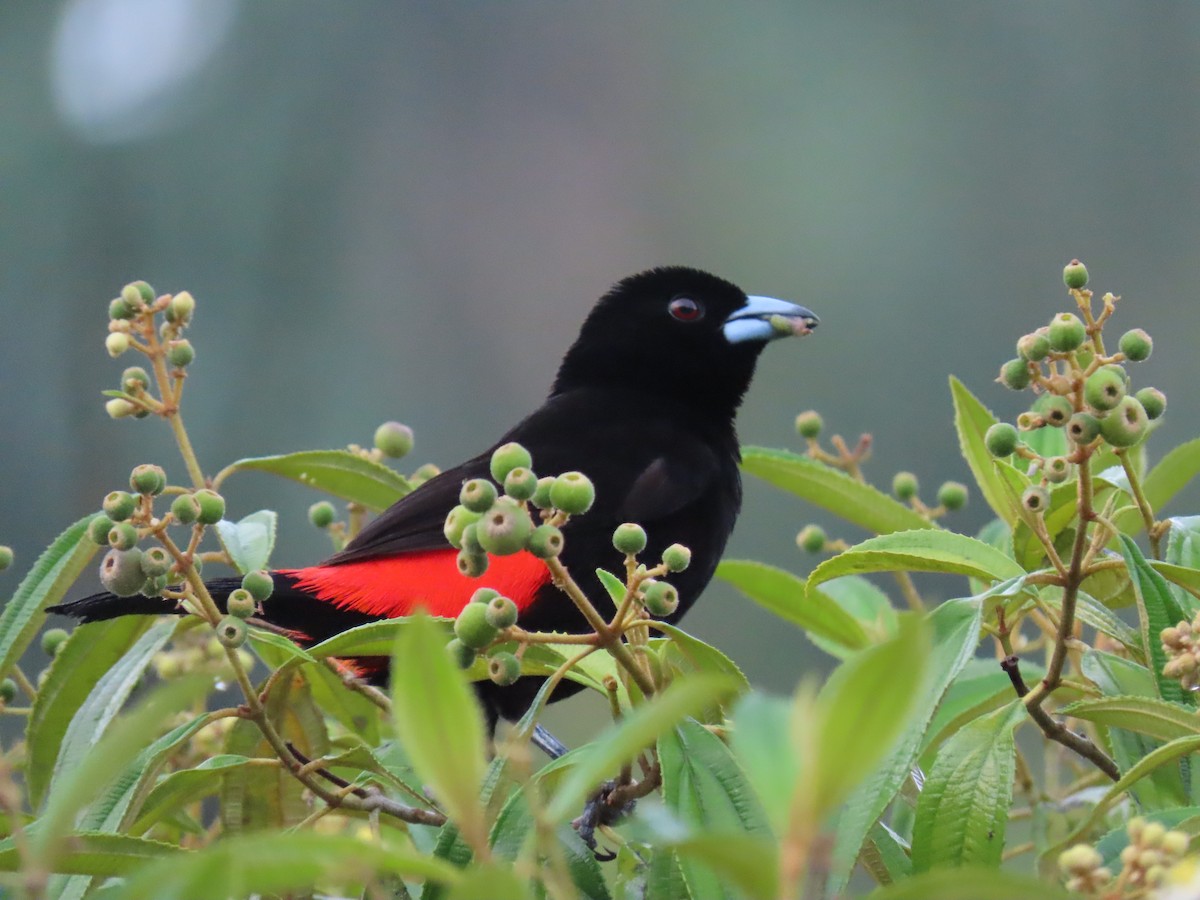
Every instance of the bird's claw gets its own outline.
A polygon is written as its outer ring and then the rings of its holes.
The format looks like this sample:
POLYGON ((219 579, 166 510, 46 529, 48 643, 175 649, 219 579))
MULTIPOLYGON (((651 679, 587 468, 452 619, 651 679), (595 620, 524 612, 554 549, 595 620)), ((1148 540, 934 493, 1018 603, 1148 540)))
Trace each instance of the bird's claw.
POLYGON ((616 852, 598 849, 595 834, 596 829, 601 826, 612 825, 632 812, 636 804, 636 800, 631 800, 619 806, 614 806, 609 803, 613 793, 619 787, 616 780, 603 783, 585 804, 582 814, 572 822, 573 827, 597 860, 603 862, 610 861, 616 858, 616 852))

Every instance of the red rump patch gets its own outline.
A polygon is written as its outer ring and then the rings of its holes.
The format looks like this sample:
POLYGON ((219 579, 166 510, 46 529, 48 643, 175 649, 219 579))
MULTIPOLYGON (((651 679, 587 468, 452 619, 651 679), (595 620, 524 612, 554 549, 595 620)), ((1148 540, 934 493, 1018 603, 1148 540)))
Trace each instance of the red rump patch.
POLYGON ((340 565, 320 566, 282 571, 296 580, 296 587, 336 606, 386 618, 408 615, 423 607, 430 615, 454 618, 464 608, 477 587, 489 587, 512 599, 521 611, 533 602, 538 590, 551 579, 545 564, 527 552, 502 557, 490 556, 487 572, 479 579, 467 579, 457 569, 455 549, 447 549, 402 554, 340 565))

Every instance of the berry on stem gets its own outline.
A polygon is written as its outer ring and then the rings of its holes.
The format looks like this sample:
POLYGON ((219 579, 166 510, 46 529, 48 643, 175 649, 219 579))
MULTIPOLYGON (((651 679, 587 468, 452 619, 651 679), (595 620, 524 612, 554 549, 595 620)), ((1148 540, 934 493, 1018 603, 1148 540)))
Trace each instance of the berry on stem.
POLYGON ((67 631, 61 628, 52 628, 43 633, 41 637, 41 648, 46 655, 52 658, 56 656, 62 646, 68 639, 70 635, 67 631))
POLYGON ((618 552, 628 555, 635 555, 643 551, 647 542, 647 536, 645 530, 639 525, 635 523, 623 523, 614 530, 613 537, 613 546, 618 552))
POLYGON ((490 462, 490 472, 494 481, 501 484, 512 470, 519 467, 532 468, 532 456, 520 443, 510 442, 500 446, 493 452, 490 462))
POLYGON ((820 526, 813 524, 809 524, 799 531, 796 538, 796 542, 799 548, 806 552, 813 553, 818 553, 823 550, 827 539, 826 534, 820 526))
POLYGON ((470 668, 474 663, 476 656, 476 651, 466 645, 457 638, 453 638, 446 644, 446 650, 452 660, 458 668, 465 670, 470 668))
POLYGON ((133 491, 140 494, 154 496, 162 492, 166 485, 165 471, 157 465, 143 464, 137 466, 131 471, 130 484, 133 491))
POLYGON ((489 510, 497 498, 497 491, 495 485, 486 479, 476 478, 465 481, 460 489, 459 502, 470 512, 481 514, 489 510))
POLYGON ((1119 367, 1110 367, 1106 366, 1098 369, 1088 376, 1084 384, 1084 398, 1088 405, 1096 410, 1105 411, 1114 409, 1126 395, 1126 386, 1123 373, 1119 367))
POLYGON ((1064 456, 1057 456, 1046 460, 1043 471, 1048 481, 1057 484, 1066 481, 1071 472, 1071 464, 1064 456))
POLYGON ((1117 448, 1124 448, 1136 444, 1146 433, 1148 426, 1148 416, 1141 404, 1135 397, 1127 396, 1100 421, 1101 434, 1110 445, 1117 448))
POLYGON ((1080 445, 1085 445, 1091 442, 1099 435, 1100 429, 1099 420, 1091 414, 1083 412, 1073 414, 1066 427, 1067 433, 1071 440, 1080 445))
POLYGON ((1119 340, 1119 349, 1130 361, 1144 361, 1150 357, 1153 346, 1153 342, 1149 334, 1141 328, 1126 331, 1119 340))
POLYGON ((531 469, 524 467, 517 467, 509 471, 504 480, 503 485, 505 494, 515 500, 520 501, 526 501, 533 497, 538 487, 539 481, 536 475, 531 469))
POLYGON ((107 543, 113 548, 119 550, 129 550, 136 545, 138 538, 137 529, 131 524, 127 522, 115 522, 109 532, 107 538, 107 543))
POLYGON ((527 542, 527 549, 535 556, 541 559, 548 559, 555 558, 561 554, 564 546, 564 538, 561 530, 555 526, 548 524, 543 524, 533 529, 527 542))
POLYGON ((308 510, 308 517, 311 524, 320 529, 328 528, 333 523, 335 516, 335 510, 332 504, 328 501, 322 500, 311 505, 308 510))
POLYGON ((173 367, 181 369, 191 364, 195 357, 195 352, 191 343, 185 339, 177 339, 166 343, 166 358, 173 367))
POLYGON ((551 485, 550 498, 553 506, 569 515, 585 514, 595 500, 595 489, 590 479, 581 472, 568 472, 558 476, 551 485))
POLYGON ((171 512, 175 519, 182 524, 192 524, 197 520, 200 510, 198 502, 192 494, 182 494, 175 498, 171 506, 171 512))
POLYGON ((255 601, 263 602, 271 596, 274 586, 274 580, 267 570, 255 570, 243 576, 241 587, 249 593, 255 601))
POLYGON ((110 549, 103 558, 100 567, 100 579, 105 589, 120 597, 132 596, 138 594, 147 577, 140 566, 141 553, 136 547, 126 550, 110 549))
POLYGON ((1001 422, 993 425, 988 429, 985 435, 985 444, 989 452, 996 457, 1007 457, 1014 452, 1019 442, 1019 436, 1015 427, 1008 423, 1001 422))
POLYGON ((1087 268, 1077 259, 1073 259, 1070 263, 1065 266, 1063 270, 1063 280, 1065 285, 1070 289, 1076 290, 1085 287, 1089 278, 1087 268))
POLYGON ((221 645, 228 649, 235 649, 242 646, 246 641, 248 629, 244 621, 236 616, 228 615, 220 620, 216 627, 217 638, 221 645))
POLYGON ((202 489, 197 491, 192 495, 198 504, 198 510, 197 521, 202 524, 211 525, 221 520, 225 512, 225 501, 219 494, 209 489, 202 489))
POLYGON ((488 557, 486 553, 477 553, 463 548, 459 553, 456 559, 456 564, 459 571, 464 577, 475 578, 481 577, 488 569, 488 557))
POLYGON ((1049 504, 1050 500, 1049 493, 1043 488, 1037 485, 1033 485, 1025 489, 1022 495, 1022 504, 1025 509, 1032 513, 1039 514, 1044 513, 1049 504))
POLYGON ((1051 320, 1048 330, 1048 338, 1051 349, 1060 352, 1069 352, 1077 349, 1083 344, 1087 336, 1086 327, 1080 318, 1072 313, 1060 313, 1051 320))
POLYGON ((1058 427, 1064 427, 1075 411, 1073 404, 1066 397, 1053 394, 1045 394, 1034 403, 1033 410, 1041 414, 1047 425, 1058 427))
POLYGON ((0 545, 0 572, 11 566, 14 560, 14 554, 10 546, 4 545, 0 545))
POLYGON ((1050 352, 1050 345, 1048 337, 1044 334, 1035 332, 1023 336, 1018 340, 1016 349, 1019 357, 1030 362, 1038 362, 1044 359, 1050 352))
POLYGON ((456 619, 454 625, 455 636, 466 646, 476 650, 485 647, 493 641, 499 630, 488 621, 488 605, 474 603, 470 603, 465 606, 456 619))
POLYGON ((475 525, 475 532, 480 545, 486 552, 498 555, 512 555, 524 549, 534 527, 529 514, 523 505, 509 498, 498 498, 475 525))
POLYGON ((516 682, 520 676, 520 663, 514 654, 506 651, 497 651, 488 657, 488 676, 491 681, 500 686, 508 686, 516 682))
POLYGON ((495 629, 500 630, 508 628, 516 624, 518 616, 518 609, 514 601, 504 596, 495 596, 485 606, 487 620, 495 629))
POLYGON ((1031 375, 1028 362, 1018 357, 1007 362, 1002 366, 997 380, 1002 384, 1012 390, 1021 390, 1027 387, 1031 381, 1031 375))
POLYGON ((257 609, 257 603, 249 591, 243 588, 239 588, 230 593, 226 602, 227 611, 229 615, 239 619, 246 619, 254 615, 257 609))
POLYGON ((937 495, 938 503, 950 511, 954 511, 960 509, 966 505, 968 497, 968 491, 965 485, 956 481, 947 481, 940 486, 937 495))
POLYGON ((795 423, 795 427, 798 434, 805 439, 814 439, 818 437, 823 427, 823 420, 819 413, 813 410, 809 410, 799 414, 796 418, 795 423))
POLYGON ((678 543, 670 544, 662 553, 662 562, 672 572, 683 572, 690 564, 692 555, 690 548, 678 543))
POLYGON ((166 575, 170 569, 174 561, 170 555, 164 548, 155 546, 147 549, 142 554, 140 565, 143 572, 148 578, 156 578, 166 575))
POLYGON ((679 603, 679 596, 677 590, 671 585, 666 582, 658 581, 652 581, 643 585, 643 603, 648 612, 655 617, 667 617, 677 610, 679 603))
POLYGON ((114 523, 106 514, 100 513, 92 518, 88 525, 87 532, 89 538, 95 543, 99 545, 107 545, 108 541, 108 533, 112 528, 114 523))
POLYGON ((1155 420, 1165 413, 1167 399, 1164 394, 1156 388, 1150 387, 1145 387, 1136 392, 1135 397, 1142 405, 1149 420, 1155 420))
POLYGON ((919 485, 917 477, 913 473, 905 471, 901 471, 896 473, 893 478, 892 487, 893 493, 900 501, 907 501, 912 499, 917 493, 919 485))
POLYGON ((398 459, 404 457, 414 448, 414 437, 411 428, 399 422, 389 421, 379 425, 374 434, 374 446, 382 452, 385 456, 398 459))
POLYGON ((102 503, 102 509, 109 518, 115 522, 127 520, 132 516, 137 507, 137 499, 128 492, 117 490, 106 495, 102 503))

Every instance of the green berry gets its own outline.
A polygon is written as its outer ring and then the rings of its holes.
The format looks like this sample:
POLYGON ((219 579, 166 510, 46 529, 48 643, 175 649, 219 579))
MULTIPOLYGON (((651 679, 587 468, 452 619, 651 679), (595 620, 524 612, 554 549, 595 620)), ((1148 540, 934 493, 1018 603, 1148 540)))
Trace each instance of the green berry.
POLYGON ((516 682, 520 676, 520 663, 514 654, 506 651, 499 651, 488 657, 488 674, 491 681, 500 686, 509 686, 516 682))
POLYGON ((1031 380, 1029 365, 1024 359, 1016 358, 1007 362, 1002 366, 997 380, 1005 386, 1013 390, 1021 390, 1028 386, 1031 380))
POLYGON ((173 296, 167 308, 166 315, 168 321, 185 323, 192 317, 195 307, 195 300, 189 291, 182 291, 173 296))
POLYGON ((454 638, 446 644, 446 650, 451 659, 457 667, 464 670, 468 669, 473 665, 476 658, 476 651, 466 645, 460 639, 454 638))
POLYGON ((469 524, 463 529, 461 539, 461 549, 467 552, 478 555, 486 553, 478 539, 478 521, 469 524))
POLYGON ((399 422, 389 421, 379 425, 374 434, 374 446, 386 456, 392 458, 401 458, 407 455, 414 447, 414 438, 411 428, 399 422))
POLYGON ((536 475, 531 469, 524 467, 516 467, 507 474, 503 483, 505 494, 515 500, 520 501, 526 501, 533 497, 537 489, 539 480, 536 475))
POLYGON ((1100 424, 1098 419, 1089 413, 1079 412, 1073 415, 1066 426, 1067 433, 1071 440, 1080 445, 1086 445, 1095 439, 1100 431, 1100 424))
POLYGON ((130 346, 130 339, 128 335, 122 332, 113 332, 108 334, 105 340, 105 345, 106 351, 111 358, 116 358, 120 356, 128 350, 130 346))
POLYGON ((109 518, 115 522, 128 520, 137 508, 138 502, 134 496, 127 492, 118 490, 111 492, 105 496, 102 505, 102 509, 109 518))
POLYGON ((229 615, 239 619, 246 619, 254 615, 257 610, 257 603, 251 593, 243 587, 230 592, 226 602, 227 611, 229 615))
POLYGON ((52 658, 56 656, 63 644, 67 641, 70 636, 68 632, 61 628, 54 628, 48 630, 42 634, 40 644, 43 651, 46 655, 52 658))
POLYGON ((435 465, 431 463, 425 463, 418 467, 409 478, 409 482, 414 488, 440 474, 440 469, 435 465))
POLYGON ((156 294, 152 286, 142 280, 133 282, 131 285, 126 285, 126 290, 131 287, 137 290, 142 302, 146 304, 150 304, 154 302, 156 298, 156 294))
POLYGON ((989 452, 994 456, 1000 458, 1009 456, 1014 452, 1019 441, 1019 436, 1015 427, 1008 423, 1001 422, 993 425, 988 429, 985 435, 985 444, 989 452))
POLYGON ((221 520, 225 513, 225 500, 217 493, 209 489, 202 489, 195 492, 193 496, 198 505, 197 521, 202 524, 211 525, 221 520))
POLYGON ((130 484, 133 491, 139 494, 154 496, 160 494, 166 486, 166 479, 164 470, 159 466, 148 464, 137 465, 132 471, 130 478, 130 484))
POLYGON ((1064 456, 1058 456, 1046 459, 1043 470, 1046 478, 1050 483, 1058 484, 1067 480, 1071 473, 1071 464, 1064 456))
POLYGON ((139 592, 143 595, 149 597, 161 596, 163 592, 169 585, 169 578, 165 575, 147 577, 139 592))
POLYGON ((245 622, 235 616, 228 615, 219 621, 216 627, 216 636, 222 647, 229 649, 235 649, 242 646, 246 641, 248 630, 245 622))
POLYGON ((1049 505, 1050 500, 1049 493, 1043 488, 1037 485, 1033 485, 1025 489, 1022 495, 1022 505, 1027 511, 1037 514, 1043 513, 1049 505))
POLYGON ((138 595, 146 577, 140 566, 141 552, 136 547, 126 550, 109 550, 103 558, 100 567, 100 579, 105 589, 120 597, 138 595))
POLYGON ((690 565, 691 557, 691 550, 682 544, 675 543, 668 546, 663 552, 662 561, 671 572, 682 572, 690 565))
POLYGON ((321 529, 327 528, 333 523, 335 516, 335 510, 331 502, 322 500, 315 503, 310 506, 308 510, 308 517, 311 524, 315 527, 321 529))
POLYGON ((105 406, 105 410, 111 419, 119 419, 138 415, 139 411, 139 407, 124 398, 116 397, 106 401, 105 406))
POLYGON ((456 563, 459 573, 468 578, 479 578, 487 571, 489 561, 486 553, 475 553, 464 548, 457 554, 456 563))
POLYGON ((499 498, 475 525, 476 536, 481 546, 486 552, 498 555, 512 555, 524 549, 533 529, 533 525, 529 514, 523 505, 508 498, 499 498))
POLYGON ((1114 409, 1126 395, 1126 383, 1120 368, 1104 366, 1087 377, 1084 386, 1084 397, 1088 405, 1096 410, 1105 411, 1114 409))
POLYGON ((12 678, 5 678, 0 684, 0 702, 7 704, 11 704, 15 699, 17 695, 17 684, 12 678))
POLYGON ((467 527, 473 525, 480 517, 480 513, 473 512, 461 505, 456 505, 447 515, 443 528, 443 533, 447 540, 453 547, 461 549, 463 534, 467 527))
POLYGON ((142 295, 136 284, 131 283, 124 286, 121 292, 120 298, 132 309, 139 309, 144 303, 142 295))
POLYGON ((948 510, 953 511, 960 509, 966 505, 968 497, 968 490, 964 484, 954 481, 948 481, 940 485, 937 496, 938 503, 948 510))
POLYGON ((1056 427, 1064 427, 1075 411, 1072 402, 1065 397, 1054 394, 1045 394, 1036 401, 1033 407, 1033 411, 1040 413, 1047 424, 1056 427))
POLYGON ((506 629, 516 624, 518 616, 518 609, 514 601, 509 598, 501 596, 496 596, 489 601, 485 608, 487 615, 487 621, 498 630, 506 629))
POLYGON ((895 496, 902 501, 907 501, 912 499, 917 493, 919 487, 919 483, 917 478, 912 472, 902 471, 896 473, 893 478, 892 489, 895 496))
POLYGON ((459 502, 470 511, 481 514, 489 510, 497 498, 497 491, 495 485, 486 479, 476 478, 464 481, 459 496, 459 502))
POLYGON ((115 522, 109 532, 107 538, 107 543, 113 548, 119 550, 128 550, 134 547, 138 540, 138 533, 136 528, 128 522, 115 522))
POLYGON ((1086 267, 1078 260, 1074 258, 1063 270, 1063 280, 1065 285, 1070 289, 1076 290, 1085 287, 1088 281, 1088 273, 1086 267))
POLYGON ((823 529, 819 525, 811 524, 804 527, 797 535, 796 540, 797 546, 805 552, 818 553, 824 549, 827 538, 823 529))
POLYGON ((130 394, 135 395, 146 390, 150 387, 150 377, 143 367, 133 366, 125 369, 121 377, 120 383, 121 389, 130 394))
POLYGON ((110 301, 109 310, 109 316, 111 320, 127 320, 132 318, 135 314, 135 308, 128 303, 124 297, 118 297, 110 301))
POLYGON ((618 552, 628 555, 635 555, 643 551, 647 542, 647 535, 643 528, 635 523, 625 523, 618 526, 613 533, 613 545, 618 552))
POLYGON ((823 423, 822 417, 816 411, 810 410, 801 413, 796 417, 795 426, 797 433, 802 437, 806 439, 814 439, 818 437, 822 429, 823 423))
POLYGON ((1152 387, 1146 387, 1136 392, 1135 397, 1142 405, 1149 420, 1154 420, 1158 418, 1166 411, 1166 396, 1159 390, 1152 387))
POLYGON ((530 498, 530 503, 535 507, 539 509, 549 509, 552 507, 551 496, 551 490, 556 477, 552 476, 546 476, 538 479, 537 485, 534 493, 530 498))
POLYGON ((1126 331, 1119 340, 1119 349, 1130 361, 1143 361, 1149 358, 1152 352, 1153 342, 1149 334, 1141 328, 1126 331))
POLYGON ((265 570, 255 570, 244 575, 241 584, 242 589, 246 590, 256 601, 264 601, 271 596, 274 586, 274 582, 270 573, 265 570))
POLYGON ((1048 337, 1044 334, 1034 332, 1023 336, 1018 340, 1016 349, 1019 357, 1030 362, 1038 362, 1044 359, 1050 352, 1050 345, 1048 337))
POLYGON ((149 578, 155 578, 166 575, 169 571, 174 561, 170 554, 162 547, 152 547, 143 551, 140 563, 143 573, 149 578))
POLYGON ((14 554, 10 546, 4 545, 0 545, 0 572, 11 566, 14 560, 14 554))
POLYGON ((548 524, 543 524, 533 529, 527 542, 527 548, 529 552, 540 559, 550 559, 558 557, 562 552, 564 545, 564 538, 561 530, 555 526, 548 524))
POLYGON ((497 590, 487 587, 482 587, 475 590, 472 595, 469 602, 474 603, 487 604, 497 597, 501 596, 497 590))
POLYGON ((495 639, 498 629, 489 622, 488 615, 488 605, 469 603, 459 614, 454 623, 454 634, 466 646, 477 650, 487 646, 495 639))
POLYGON ((1060 352, 1069 352, 1077 349, 1083 344, 1087 336, 1086 326, 1074 313, 1060 313, 1051 320, 1048 330, 1048 338, 1051 349, 1060 352))
POLYGON ((168 342, 166 346, 166 359, 173 367, 181 369, 191 364, 195 357, 195 351, 190 341, 183 339, 176 339, 168 342))
POLYGON ((1102 435, 1107 443, 1116 448, 1122 448, 1134 445, 1144 436, 1148 427, 1148 416, 1141 404, 1135 397, 1127 396, 1101 420, 1100 426, 1102 435))
POLYGON ((490 462, 490 472, 493 479, 496 483, 502 484, 509 473, 516 468, 532 468, 532 458, 528 450, 518 443, 510 442, 502 445, 493 451, 490 462))
POLYGON ((585 514, 595 500, 595 489, 590 479, 581 472, 568 472, 558 476, 551 487, 551 502, 554 507, 569 515, 585 514))
POLYGON ((643 603, 650 614, 656 617, 667 617, 677 610, 679 603, 678 591, 668 583, 660 581, 653 581, 643 585, 643 603))
POLYGON ((114 522, 105 514, 101 513, 93 517, 89 523, 87 530, 88 537, 95 543, 99 545, 107 545, 108 541, 108 533, 112 529, 114 522))
POLYGON ((194 523, 199 515, 199 504, 193 494, 182 494, 175 498, 171 506, 171 512, 176 521, 185 525, 194 523))

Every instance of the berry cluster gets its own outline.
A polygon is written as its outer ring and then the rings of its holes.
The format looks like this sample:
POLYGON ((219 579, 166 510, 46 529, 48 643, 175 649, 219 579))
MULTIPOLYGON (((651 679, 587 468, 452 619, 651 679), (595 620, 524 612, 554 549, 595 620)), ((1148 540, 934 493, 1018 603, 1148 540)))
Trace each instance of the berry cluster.
POLYGON ((1179 861, 1188 850, 1189 838, 1185 832, 1169 830, 1161 824, 1136 817, 1125 825, 1130 842, 1120 853, 1122 869, 1114 881, 1112 871, 1104 866, 1101 854, 1090 844, 1078 844, 1063 852, 1058 860, 1068 891, 1095 896, 1104 891, 1104 896, 1123 897, 1143 896, 1146 889, 1161 885, 1169 867, 1179 861))
POLYGON ((1195 690, 1200 689, 1200 614, 1191 623, 1182 620, 1175 626, 1163 629, 1159 635, 1163 649, 1169 658, 1163 669, 1163 673, 1166 677, 1179 679, 1185 690, 1195 690))
POLYGON ((115 359, 132 349, 147 355, 159 377, 160 396, 154 397, 150 374, 142 367, 132 366, 124 370, 117 390, 107 391, 106 411, 114 419, 130 417, 142 418, 152 413, 166 415, 177 411, 185 370, 195 359, 194 347, 182 335, 194 315, 195 301, 189 292, 157 296, 153 288, 143 280, 126 285, 109 306, 109 331, 105 343, 108 354, 115 359), (155 325, 158 314, 164 315, 161 324, 155 325))

